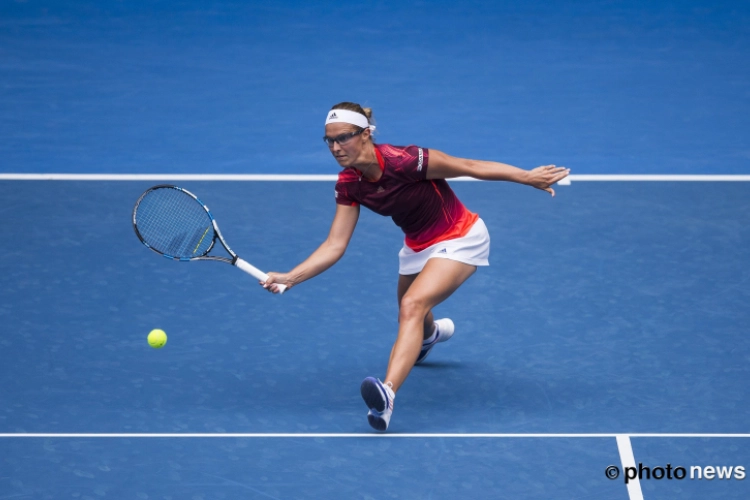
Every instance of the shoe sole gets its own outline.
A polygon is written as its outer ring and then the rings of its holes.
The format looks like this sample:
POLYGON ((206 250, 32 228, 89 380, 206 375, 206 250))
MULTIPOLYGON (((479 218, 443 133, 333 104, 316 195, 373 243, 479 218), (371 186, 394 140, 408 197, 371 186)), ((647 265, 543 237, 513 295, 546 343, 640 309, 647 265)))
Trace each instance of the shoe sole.
POLYGON ((417 362, 416 360, 415 365, 417 365, 421 363, 426 360, 431 351, 434 346, 434 343, 427 352, 422 357, 418 357, 417 362))
MULTIPOLYGON (((386 408, 387 402, 376 380, 372 377, 368 377, 361 383, 361 395, 368 408, 382 413, 386 408)), ((373 427, 377 428, 377 427, 370 422, 373 427)), ((368 415, 368 420, 371 418, 368 415)))
POLYGON ((368 416, 368 422, 372 428, 379 431, 383 431, 387 430, 387 424, 383 419, 376 415, 369 413, 368 416))

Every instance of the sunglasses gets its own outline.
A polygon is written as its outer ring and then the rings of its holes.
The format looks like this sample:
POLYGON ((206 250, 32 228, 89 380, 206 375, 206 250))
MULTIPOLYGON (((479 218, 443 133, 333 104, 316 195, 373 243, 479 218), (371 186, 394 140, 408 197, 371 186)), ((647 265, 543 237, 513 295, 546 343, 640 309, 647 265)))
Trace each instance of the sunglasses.
POLYGON ((333 147, 334 143, 338 143, 339 145, 343 145, 350 141, 354 137, 363 133, 365 129, 361 129, 361 130, 349 133, 342 134, 335 137, 324 136, 323 141, 327 144, 329 148, 333 147))

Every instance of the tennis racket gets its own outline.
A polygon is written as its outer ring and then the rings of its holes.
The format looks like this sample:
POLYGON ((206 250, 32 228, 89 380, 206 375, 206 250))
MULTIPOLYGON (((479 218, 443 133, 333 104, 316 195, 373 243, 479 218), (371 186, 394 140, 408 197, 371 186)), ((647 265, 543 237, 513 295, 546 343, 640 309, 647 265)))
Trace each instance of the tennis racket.
MULTIPOLYGON (((214 218, 205 204, 192 193, 182 188, 171 185, 157 185, 144 192, 137 201, 133 210, 132 221, 136 235, 146 247, 169 259, 177 261, 211 260, 228 263, 244 271, 262 282, 268 280, 269 276, 236 255, 226 243, 214 218), (207 255, 214 247, 217 239, 231 257, 207 255)), ((287 290, 285 285, 277 284, 280 294, 287 290)))

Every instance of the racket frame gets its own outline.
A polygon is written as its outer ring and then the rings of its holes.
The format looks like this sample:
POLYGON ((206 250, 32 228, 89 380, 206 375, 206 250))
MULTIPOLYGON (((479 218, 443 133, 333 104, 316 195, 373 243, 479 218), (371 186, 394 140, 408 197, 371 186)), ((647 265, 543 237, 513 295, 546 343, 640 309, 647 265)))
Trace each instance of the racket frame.
MULTIPOLYGON (((211 213, 207 205, 200 200, 196 195, 189 191, 178 186, 166 184, 153 186, 145 191, 137 200, 132 213, 132 222, 134 230, 141 243, 154 252, 162 256, 171 260, 183 262, 201 260, 216 261, 226 262, 238 268, 251 275, 263 283, 268 279, 268 275, 239 257, 226 243, 215 219, 211 213), (214 233, 211 243, 208 247, 201 255, 194 257, 180 257, 169 255, 158 250, 149 245, 143 237, 138 229, 137 220, 137 211, 143 199, 149 194, 158 189, 174 189, 183 193, 194 199, 204 210, 210 219, 214 233), (207 255, 214 247, 217 239, 223 247, 229 254, 231 258, 217 256, 207 255)), ((279 293, 283 293, 287 287, 281 284, 276 284, 279 289, 279 293)))

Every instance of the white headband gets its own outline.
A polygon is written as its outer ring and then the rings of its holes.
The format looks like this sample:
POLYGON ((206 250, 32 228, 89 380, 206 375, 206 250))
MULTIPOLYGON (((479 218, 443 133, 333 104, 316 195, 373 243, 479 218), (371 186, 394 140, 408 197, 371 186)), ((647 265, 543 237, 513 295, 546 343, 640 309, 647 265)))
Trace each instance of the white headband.
POLYGON ((371 130, 375 130, 375 126, 369 124, 367 117, 357 112, 343 109, 335 109, 330 111, 329 112, 325 124, 327 125, 331 123, 346 123, 354 125, 364 129, 364 128, 368 128, 371 130))

